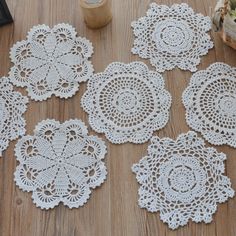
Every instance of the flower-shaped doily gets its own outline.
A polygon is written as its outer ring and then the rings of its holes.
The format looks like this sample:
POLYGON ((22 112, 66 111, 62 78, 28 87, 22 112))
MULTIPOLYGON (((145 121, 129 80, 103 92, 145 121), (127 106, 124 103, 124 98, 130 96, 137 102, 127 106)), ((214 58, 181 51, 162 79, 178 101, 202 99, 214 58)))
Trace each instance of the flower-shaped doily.
POLYGON ((25 124, 26 124, 25 120, 22 116, 24 112, 25 112, 27 108, 28 98, 24 96, 21 95, 21 93, 13 91, 13 87, 9 82, 9 78, 3 77, 4 78, 0 78, 0 130, 1 134, 0 141, 0 155, 1 157, 2 153, 7 147, 10 141, 17 139, 20 136, 25 134, 25 124))
POLYGON ((25 136, 19 140, 16 146, 15 151, 17 159, 20 163, 17 167, 15 174, 15 180, 17 185, 24 191, 33 191, 32 197, 35 204, 42 209, 46 209, 53 208, 61 202, 70 208, 79 207, 85 204, 90 196, 91 190, 100 185, 104 182, 107 173, 106 168, 102 160, 105 156, 106 152, 106 147, 104 142, 96 136, 88 136, 88 132, 84 123, 79 120, 69 120, 62 124, 54 120, 46 120, 37 125, 34 132, 34 136, 25 136))
POLYGON ((137 62, 126 64, 116 62, 109 65, 103 73, 99 73, 93 76, 89 81, 87 91, 83 96, 81 102, 84 109, 89 115, 89 123, 94 130, 99 133, 105 133, 107 139, 113 143, 123 143, 128 142, 139 143, 143 143, 150 139, 153 131, 163 128, 167 123, 169 116, 169 110, 171 103, 171 98, 169 93, 164 88, 164 81, 161 75, 156 72, 149 71, 147 66, 143 63, 137 62))
POLYGON ((207 54, 209 49, 213 48, 213 43, 207 33, 211 28, 211 21, 209 17, 204 17, 203 15, 194 13, 193 9, 186 4, 175 4, 170 7, 163 5, 158 5, 152 2, 146 16, 141 18, 131 23, 134 30, 135 39, 132 51, 134 53, 145 59, 149 58, 152 65, 156 67, 157 71, 162 72, 166 70, 170 70, 177 67, 184 70, 197 71, 197 66, 200 62, 200 56, 207 54))
POLYGON ((184 105, 186 109, 186 120, 189 126, 196 131, 201 132, 205 139, 211 143, 217 145, 227 144, 236 148, 236 68, 232 68, 228 65, 221 63, 216 63, 211 65, 208 69, 195 73, 192 77, 189 85, 184 92, 182 97, 184 105))
POLYGON ((189 132, 186 134, 181 134, 176 141, 168 138, 160 139, 157 137, 152 137, 151 144, 148 148, 148 156, 142 158, 138 164, 133 165, 132 169, 136 176, 137 180, 140 184, 139 193, 139 204, 141 208, 145 208, 151 212, 155 212, 160 211, 160 217, 163 222, 168 223, 169 228, 174 229, 186 225, 190 219, 195 222, 203 222, 208 223, 212 221, 212 215, 217 211, 217 203, 222 203, 228 200, 228 198, 234 196, 234 191, 231 187, 230 179, 224 175, 224 161, 226 158, 225 154, 219 153, 213 148, 206 148, 202 139, 197 137, 196 132, 189 132))
POLYGON ((93 48, 91 43, 86 38, 76 37, 76 32, 74 28, 67 24, 58 24, 51 29, 45 25, 34 26, 28 33, 27 40, 16 43, 12 48, 10 54, 11 60, 14 65, 11 69, 10 74, 11 81, 17 86, 26 87, 30 97, 35 100, 45 100, 54 94, 61 98, 67 98, 73 96, 79 88, 79 83, 88 80, 93 73, 93 67, 91 63, 88 59, 93 54, 93 48))

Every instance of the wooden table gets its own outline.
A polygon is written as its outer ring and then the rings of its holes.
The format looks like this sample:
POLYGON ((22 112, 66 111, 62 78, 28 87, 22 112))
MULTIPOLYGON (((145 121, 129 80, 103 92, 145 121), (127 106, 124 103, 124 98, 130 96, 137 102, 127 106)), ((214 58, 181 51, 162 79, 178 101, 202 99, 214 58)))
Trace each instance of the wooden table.
MULTIPOLYGON (((107 141, 108 151, 106 158, 108 173, 106 182, 99 188, 93 191, 90 199, 84 207, 71 210, 61 204, 52 210, 47 211, 36 208, 31 199, 31 193, 22 192, 14 183, 13 174, 17 163, 14 154, 14 146, 16 142, 11 142, 0 161, 0 236, 109 236, 144 236, 148 235, 157 236, 236 236, 236 197, 224 204, 220 204, 211 224, 207 225, 203 223, 197 224, 191 222, 186 226, 174 231, 169 230, 166 224, 160 221, 159 213, 152 214, 138 207, 137 203, 138 197, 137 192, 139 186, 135 179, 135 175, 131 171, 131 166, 146 154, 148 143, 141 145, 126 144, 122 145, 113 145, 107 141)), ((72 24, 81 36, 85 36, 92 41, 95 51, 92 59, 96 72, 102 72, 108 64, 114 61, 129 62, 142 59, 130 53, 134 37, 130 25, 131 21, 145 15, 150 1, 146 0, 112 0, 113 22, 101 30, 89 30, 84 24, 79 5, 79 0, 8 0, 7 2, 15 20, 14 24, 0 28, 0 76, 7 75, 11 64, 9 58, 9 50, 16 41, 25 39, 27 33, 32 26, 43 23, 52 26, 57 23, 64 22, 72 24)), ((87 116, 80 106, 80 99, 86 88, 85 82, 77 94, 72 98, 65 100, 53 97, 43 102, 30 101, 25 117, 27 121, 27 134, 32 134, 35 125, 43 119, 52 118, 62 122, 71 118, 80 118, 88 125, 87 116)), ((163 137, 168 136, 175 139, 180 133, 190 130, 185 121, 185 111, 181 100, 181 96, 189 81, 191 73, 176 69, 164 74, 166 87, 173 97, 172 107, 170 113, 170 119, 166 127, 154 134, 163 137)), ((223 44, 218 35, 212 32, 211 35, 215 44, 215 48, 210 50, 209 54, 203 57, 199 69, 204 69, 217 60, 236 66, 236 51, 223 44)), ((234 189, 236 189, 236 150, 222 145, 216 150, 225 152, 228 157, 226 164, 226 173, 231 179, 234 189)), ((197 11, 207 15, 215 4, 215 0, 186 0, 187 3, 197 11)), ((180 0, 160 0, 155 2, 164 4, 181 3, 180 0)), ((17 89, 25 95, 26 91, 22 89, 17 89)), ((144 62, 153 69, 147 60, 144 62)), ((90 134, 94 133, 90 128, 90 134)))

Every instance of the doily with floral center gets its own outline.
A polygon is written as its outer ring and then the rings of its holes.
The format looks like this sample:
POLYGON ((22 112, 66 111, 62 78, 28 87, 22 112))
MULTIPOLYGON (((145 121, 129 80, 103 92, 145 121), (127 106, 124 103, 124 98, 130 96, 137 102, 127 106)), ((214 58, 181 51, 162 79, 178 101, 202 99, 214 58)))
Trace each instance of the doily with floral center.
POLYGON ((76 32, 74 28, 67 24, 58 24, 51 29, 49 26, 43 25, 39 25, 32 28, 29 32, 26 40, 16 43, 12 48, 10 54, 11 61, 14 65, 11 69, 9 74, 12 83, 17 86, 26 87, 29 95, 32 99, 40 101, 51 97, 53 94, 61 98, 67 98, 73 96, 79 88, 79 83, 88 80, 93 73, 93 67, 89 59, 93 52, 92 44, 87 39, 80 37, 76 37, 76 32))
POLYGON ((0 135, 1 133, 0 140, 0 156, 2 156, 2 152, 8 147, 9 141, 15 140, 20 136, 25 134, 25 127, 26 123, 24 117, 23 119, 23 115, 27 108, 28 98, 22 95, 19 92, 13 91, 13 86, 9 82, 9 78, 4 77, 0 79, 0 135))
POLYGON ((77 208, 85 204, 89 198, 91 190, 101 185, 106 178, 107 171, 103 160, 106 153, 106 147, 104 142, 99 138, 95 136, 88 136, 87 127, 79 120, 69 120, 62 124, 54 120, 46 120, 39 123, 36 127, 33 136, 25 136, 19 140, 16 146, 15 151, 17 159, 20 163, 17 167, 15 173, 15 180, 17 185, 24 191, 32 191, 33 202, 39 207, 43 209, 47 209, 55 207, 61 202, 70 208, 77 208))
POLYGON ((128 142, 139 143, 143 143, 147 141, 151 138, 153 131, 158 130, 164 127, 168 121, 169 115, 169 109, 171 105, 171 96, 164 88, 164 81, 161 75, 157 72, 149 71, 147 66, 141 62, 135 62, 128 64, 114 62, 107 67, 103 73, 96 74, 89 80, 87 90, 83 96, 81 102, 83 108, 89 115, 89 123, 94 130, 99 133, 105 133, 107 139, 113 143, 123 143, 128 142))
POLYGON ((182 96, 183 103, 186 109, 186 120, 189 126, 196 131, 200 132, 208 142, 217 145, 227 144, 235 148, 236 148, 236 68, 233 68, 223 63, 215 63, 205 70, 195 73, 192 77, 189 85, 184 92, 182 96))
POLYGON ((160 212, 160 217, 163 222, 168 223, 169 228, 174 229, 186 225, 190 219, 195 222, 201 222, 210 223, 212 220, 212 215, 217 211, 217 203, 222 203, 228 200, 228 198, 234 196, 234 191, 231 187, 230 179, 224 175, 224 162, 226 155, 222 153, 218 153, 216 149, 205 147, 204 141, 200 138, 198 138, 196 133, 191 131, 185 134, 181 134, 176 141, 168 138, 161 139, 157 137, 153 137, 148 148, 148 155, 140 160, 138 164, 133 165, 132 169, 136 176, 138 183, 141 185, 139 189, 139 204, 141 208, 145 208, 151 212, 160 212))
POLYGON ((200 57, 208 53, 208 50, 214 47, 210 37, 207 33, 211 28, 211 19, 200 14, 195 14, 192 8, 190 8, 186 3, 179 4, 175 4, 170 7, 163 5, 158 5, 152 2, 146 16, 139 19, 131 23, 135 36, 134 45, 132 49, 132 53, 137 54, 142 58, 149 59, 152 65, 156 67, 157 71, 161 72, 178 67, 183 70, 189 70, 193 72, 197 70, 197 66, 200 62, 200 57))

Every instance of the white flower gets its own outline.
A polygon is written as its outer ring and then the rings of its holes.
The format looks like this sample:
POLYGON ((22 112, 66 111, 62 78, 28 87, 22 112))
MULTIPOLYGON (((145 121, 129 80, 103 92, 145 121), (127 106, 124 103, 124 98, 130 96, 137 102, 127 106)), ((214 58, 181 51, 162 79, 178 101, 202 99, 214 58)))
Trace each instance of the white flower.
POLYGON ((152 3, 145 17, 142 17, 136 21, 132 22, 135 37, 134 44, 132 51, 134 54, 138 54, 141 58, 150 59, 151 64, 156 67, 157 71, 162 72, 166 70, 170 70, 176 67, 184 70, 197 71, 197 66, 200 62, 200 56, 207 54, 208 50, 213 47, 213 43, 210 38, 210 37, 206 32, 211 29, 211 21, 209 17, 205 17, 200 14, 194 14, 194 10, 186 4, 175 4, 170 7, 163 5, 157 5, 156 3, 152 3))
POLYGON ((28 98, 24 96, 21 95, 21 93, 13 91, 13 87, 9 82, 9 78, 3 77, 0 81, 0 130, 1 134, 0 141, 0 155, 2 155, 2 152, 8 147, 9 141, 11 141, 16 139, 20 136, 25 134, 25 124, 26 124, 25 120, 22 116, 26 110, 27 108, 26 104, 28 103, 28 98))
POLYGON ((16 183, 23 191, 33 191, 32 197, 35 204, 42 209, 46 209, 53 208, 61 202, 70 208, 79 207, 85 204, 88 199, 92 189, 100 185, 104 182, 107 173, 106 168, 102 160, 106 153, 106 147, 104 142, 100 139, 94 136, 87 136, 88 131, 84 123, 79 120, 69 120, 62 124, 53 120, 46 120, 38 124, 35 129, 33 136, 26 136, 17 142, 15 151, 17 159, 21 163, 16 167, 15 178, 16 183))
POLYGON ((91 43, 86 38, 76 37, 76 32, 74 28, 67 24, 58 24, 51 29, 45 25, 39 25, 32 28, 28 34, 27 40, 16 43, 12 48, 10 54, 11 60, 14 65, 11 69, 10 74, 11 81, 17 86, 26 87, 30 97, 35 100, 44 100, 48 98, 53 94, 61 98, 67 98, 73 96, 79 88, 79 82, 87 81, 93 73, 93 67, 91 63, 88 59, 93 54, 93 48, 91 43))
POLYGON ((148 155, 140 160, 138 164, 133 165, 132 169, 140 185, 139 192, 139 203, 140 207, 145 208, 149 211, 154 212, 160 211, 160 217, 163 222, 168 223, 169 228, 174 229, 186 225, 191 218, 195 222, 203 222, 208 223, 212 221, 212 216, 216 211, 217 207, 217 203, 222 203, 228 200, 228 198, 234 196, 234 191, 231 187, 230 180, 224 174, 224 164, 223 162, 226 158, 225 154, 219 153, 213 148, 206 148, 203 140, 197 137, 196 133, 192 132, 188 132, 179 136, 176 141, 166 138, 160 139, 154 136, 148 149, 148 155), (162 152, 157 151, 162 149, 162 152))
POLYGON ((153 131, 163 128, 167 123, 169 116, 169 110, 171 103, 171 96, 164 88, 164 81, 161 75, 156 72, 149 71, 147 66, 143 63, 139 62, 135 62, 128 64, 114 62, 108 66, 104 72, 94 75, 88 82, 87 90, 83 96, 81 102, 83 108, 89 115, 89 122, 91 126, 96 132, 105 133, 107 139, 113 143, 123 143, 128 142, 139 143, 143 143, 147 141, 151 138, 153 131))
POLYGON ((236 148, 236 68, 233 68, 223 63, 215 63, 205 70, 195 73, 192 77, 189 85, 184 92, 182 96, 183 102, 186 109, 186 120, 189 126, 196 131, 199 131, 207 141, 215 145, 227 144, 236 148))

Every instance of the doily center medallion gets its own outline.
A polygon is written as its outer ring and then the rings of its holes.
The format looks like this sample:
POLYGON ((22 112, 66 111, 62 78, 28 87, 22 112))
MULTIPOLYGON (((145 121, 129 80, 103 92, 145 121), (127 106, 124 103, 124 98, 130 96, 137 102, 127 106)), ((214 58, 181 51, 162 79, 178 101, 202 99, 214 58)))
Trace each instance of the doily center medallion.
POLYGON ((190 219, 197 223, 200 222, 210 223, 212 220, 212 215, 216 212, 218 203, 222 203, 234 196, 234 191, 231 187, 230 179, 224 175, 224 161, 227 157, 222 153, 218 153, 216 149, 205 147, 204 141, 193 132, 189 132, 185 134, 182 134, 175 140, 168 138, 161 139, 157 137, 153 137, 148 148, 148 155, 142 158, 138 163, 133 165, 132 169, 140 186, 139 191, 139 206, 146 209, 151 212, 155 212, 160 211, 160 217, 163 222, 167 223, 171 229, 176 229, 187 224, 190 219))
POLYGON ((148 70, 147 66, 143 63, 137 62, 126 64, 116 62, 109 65, 103 73, 96 74, 89 81, 88 88, 81 101, 82 106, 89 115, 89 122, 92 128, 97 132, 104 133, 109 140, 114 143, 123 143, 127 142, 140 143, 146 142, 151 136, 154 130, 158 130, 164 126, 168 120, 168 114, 171 103, 171 99, 169 94, 164 88, 164 81, 160 74, 148 70))
POLYGON ((192 46, 193 37, 193 33, 189 25, 187 24, 183 21, 169 20, 170 19, 162 21, 156 24, 155 29, 153 33, 153 40, 155 41, 156 45, 156 47, 161 51, 165 51, 168 47, 168 51, 175 55, 177 55, 182 52, 190 50, 192 46))
POLYGON ((227 93, 225 94, 220 97, 219 97, 217 102, 219 110, 226 115, 232 116, 236 117, 236 94, 227 94, 227 93))
POLYGON ((228 144, 231 146, 236 147, 236 132, 235 134, 236 126, 236 70, 225 64, 221 63, 215 63, 205 70, 198 72, 192 76, 191 81, 189 85, 183 94, 182 98, 186 109, 186 118, 188 125, 196 131, 200 131, 209 142, 216 145, 224 144, 228 144))
POLYGON ((174 156, 169 161, 165 163, 160 166, 160 177, 158 183, 163 191, 166 195, 169 200, 172 201, 178 200, 183 202, 190 203, 194 198, 199 197, 205 192, 206 171, 201 167, 197 159, 193 157, 188 157, 174 156))
POLYGON ((140 18, 136 21, 132 22, 133 31, 135 36, 134 43, 132 50, 132 53, 137 54, 142 58, 149 59, 151 64, 156 67, 157 72, 163 72, 166 70, 171 70, 177 67, 183 70, 189 70, 193 72, 197 70, 197 65, 199 65, 201 56, 205 55, 214 46, 209 35, 207 33, 211 28, 211 19, 200 14, 195 14, 192 8, 190 8, 186 3, 179 4, 175 4, 170 7, 163 5, 159 5, 155 3, 151 3, 146 15, 146 16, 140 18))
MULTIPOLYGON (((199 108, 203 113, 206 119, 214 125, 214 123, 216 120, 220 122, 219 118, 219 114, 223 116, 227 120, 226 127, 228 123, 232 123, 232 118, 235 117, 234 120, 236 120, 236 84, 231 77, 216 77, 215 79, 211 80, 204 85, 202 87, 197 96, 197 103, 199 103, 199 108)), ((220 126, 220 123, 217 124, 220 126)))
POLYGON ((137 92, 130 89, 125 89, 118 91, 118 92, 113 101, 114 106, 115 106, 120 113, 125 114, 132 114, 136 112, 140 104, 139 95, 137 92))
POLYGON ((118 77, 112 78, 104 84, 100 90, 99 95, 99 108, 106 119, 107 119, 114 125, 119 127, 128 128, 138 125, 143 122, 145 122, 145 119, 149 117, 151 113, 155 111, 155 106, 154 101, 152 95, 153 93, 147 84, 138 78, 136 78, 131 75, 131 77, 118 77))

